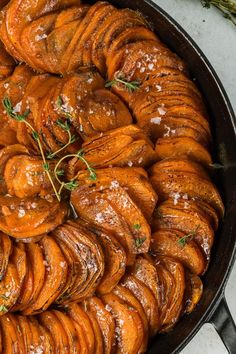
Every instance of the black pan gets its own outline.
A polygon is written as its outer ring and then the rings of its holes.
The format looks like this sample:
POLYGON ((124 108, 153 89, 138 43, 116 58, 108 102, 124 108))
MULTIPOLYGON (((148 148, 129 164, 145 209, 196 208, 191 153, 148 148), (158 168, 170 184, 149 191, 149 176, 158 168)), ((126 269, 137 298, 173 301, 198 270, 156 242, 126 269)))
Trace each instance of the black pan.
POLYGON ((154 30, 163 41, 187 63, 192 75, 204 96, 210 117, 215 149, 213 153, 216 161, 224 165, 223 169, 216 172, 214 177, 225 203, 226 211, 224 219, 215 239, 210 266, 204 278, 204 291, 202 299, 194 312, 190 315, 183 318, 170 333, 156 336, 150 345, 148 353, 162 354, 179 353, 198 331, 204 323, 209 322, 213 324, 224 342, 230 354, 236 354, 236 328, 225 300, 225 286, 234 262, 236 239, 236 123, 234 114, 226 93, 214 70, 199 48, 183 29, 165 12, 150 0, 108 0, 118 7, 128 7, 141 12, 153 26, 154 30))

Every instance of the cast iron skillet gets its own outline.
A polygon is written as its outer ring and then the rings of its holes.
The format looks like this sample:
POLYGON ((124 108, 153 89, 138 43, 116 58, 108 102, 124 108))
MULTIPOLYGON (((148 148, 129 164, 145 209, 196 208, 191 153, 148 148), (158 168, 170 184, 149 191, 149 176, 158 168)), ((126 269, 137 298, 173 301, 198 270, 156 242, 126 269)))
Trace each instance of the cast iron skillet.
POLYGON ((148 354, 173 354, 179 353, 198 331, 205 322, 212 322, 226 346, 230 354, 236 354, 236 328, 226 303, 224 293, 226 283, 233 265, 236 248, 236 123, 234 114, 226 93, 214 70, 199 48, 183 29, 167 14, 150 0, 108 0, 117 7, 128 7, 143 13, 147 18, 160 38, 187 63, 192 75, 204 96, 211 120, 211 126, 215 148, 213 153, 214 159, 225 167, 214 174, 215 181, 222 195, 226 209, 225 217, 216 236, 209 268, 204 278, 204 291, 202 299, 196 309, 191 315, 183 317, 173 330, 167 334, 156 336, 151 343, 149 349, 148 354))

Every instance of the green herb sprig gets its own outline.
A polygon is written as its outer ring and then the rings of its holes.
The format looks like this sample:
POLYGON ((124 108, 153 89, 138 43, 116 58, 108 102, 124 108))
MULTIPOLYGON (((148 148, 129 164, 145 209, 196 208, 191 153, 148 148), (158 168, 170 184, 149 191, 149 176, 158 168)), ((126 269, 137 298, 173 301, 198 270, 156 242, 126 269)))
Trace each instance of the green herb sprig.
POLYGON ((236 24, 236 4, 235 0, 201 0, 202 5, 207 8, 210 8, 211 5, 213 5, 223 12, 225 18, 229 19, 235 26, 236 24))
POLYGON ((0 312, 6 313, 7 311, 8 313, 8 308, 4 305, 0 305, 0 312))
POLYGON ((115 86, 119 86, 119 85, 123 86, 130 92, 136 91, 139 87, 140 86, 140 82, 138 81, 127 81, 127 80, 120 72, 114 79, 106 82, 105 87, 108 88, 115 86))
POLYGON ((60 201, 60 196, 57 191, 56 187, 49 171, 49 165, 46 159, 42 145, 39 135, 34 129, 32 125, 26 119, 30 113, 30 109, 26 110, 24 114, 22 115, 19 114, 14 111, 14 108, 9 98, 5 97, 3 100, 3 105, 5 109, 8 116, 13 119, 19 122, 26 124, 32 132, 32 136, 35 141, 37 142, 41 156, 42 156, 43 163, 43 167, 52 186, 55 194, 58 200, 60 201))
POLYGON ((140 248, 146 240, 146 237, 142 237, 144 238, 136 238, 135 241, 135 246, 138 248, 140 248))
MULTIPOLYGON (((3 98, 3 105, 5 109, 8 116, 16 121, 25 123, 29 127, 32 132, 32 135, 35 141, 37 142, 39 149, 43 162, 43 168, 48 177, 58 201, 62 200, 61 199, 61 195, 63 188, 64 188, 70 191, 74 190, 78 186, 78 182, 75 181, 76 177, 68 182, 61 181, 59 177, 64 175, 64 170, 59 168, 62 162, 66 159, 75 157, 80 160, 85 164, 89 174, 90 180, 96 180, 97 177, 95 169, 88 162, 85 157, 83 149, 79 150, 76 154, 69 154, 62 157, 57 163, 54 168, 54 177, 60 185, 58 192, 50 172, 49 160, 53 159, 57 155, 63 151, 67 146, 71 144, 75 141, 75 137, 71 134, 70 129, 70 125, 68 121, 63 122, 60 120, 57 121, 57 124, 68 133, 68 142, 57 151, 46 156, 45 155, 39 135, 34 129, 32 125, 26 120, 31 110, 27 110, 23 115, 18 113, 14 112, 14 108, 9 98, 3 98)), ((61 99, 59 97, 58 101, 62 105, 61 99)))
POLYGON ((189 241, 190 241, 195 237, 198 230, 200 226, 201 225, 198 225, 195 230, 194 230, 190 232, 186 235, 179 239, 178 238, 178 242, 177 240, 178 244, 181 248, 185 247, 185 246, 188 240, 189 241))

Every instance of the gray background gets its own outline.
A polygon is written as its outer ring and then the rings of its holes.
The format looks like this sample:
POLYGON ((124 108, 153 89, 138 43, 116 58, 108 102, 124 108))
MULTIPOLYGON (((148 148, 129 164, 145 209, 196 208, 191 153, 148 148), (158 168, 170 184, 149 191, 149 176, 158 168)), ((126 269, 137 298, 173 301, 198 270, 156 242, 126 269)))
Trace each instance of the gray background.
MULTIPOLYGON (((157 4, 165 10, 186 30, 199 46, 212 64, 223 84, 230 99, 235 112, 236 112, 236 27, 230 21, 226 20, 216 8, 206 9, 201 6, 200 0, 154 0, 157 4)), ((228 353, 212 325, 206 324, 202 328, 191 342, 180 354, 226 354, 228 353)), ((226 296, 229 307, 236 322, 236 265, 235 265, 226 289, 226 296)))

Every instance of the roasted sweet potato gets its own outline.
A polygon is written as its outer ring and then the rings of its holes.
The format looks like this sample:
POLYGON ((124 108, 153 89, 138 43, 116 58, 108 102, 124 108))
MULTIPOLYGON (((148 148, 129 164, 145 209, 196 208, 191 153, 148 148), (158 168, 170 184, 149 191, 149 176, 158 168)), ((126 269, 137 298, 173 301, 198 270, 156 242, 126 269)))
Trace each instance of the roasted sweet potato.
MULTIPOLYGON (((95 167, 99 168, 112 166, 117 167, 131 166, 136 167, 145 167, 149 166, 156 161, 156 156, 152 144, 145 134, 140 129, 134 125, 130 125, 125 127, 112 130, 103 134, 102 136, 98 135, 86 141, 83 145, 83 150, 87 161, 95 167)), ((69 176, 75 176, 80 169, 85 169, 85 165, 81 161, 74 157, 69 163, 69 176)))
MULTIPOLYGON (((13 71, 16 64, 14 60, 6 51, 4 47, 2 42, 0 40, 0 80, 1 80, 6 77, 10 76, 13 71)), ((1 8, 2 7, 0 3, 0 10, 1 8)))
POLYGON ((14 324, 14 319, 13 315, 9 314, 0 317, 0 324, 2 331, 2 339, 3 353, 6 354, 10 354, 25 353, 23 352, 22 351, 22 347, 23 343, 19 339, 18 335, 17 334, 17 328, 14 324))
POLYGON ((137 311, 133 307, 129 305, 124 301, 120 299, 117 295, 111 294, 107 294, 101 297, 106 305, 108 305, 114 318, 116 326, 117 342, 117 346, 116 353, 128 353, 132 354, 141 352, 141 349, 145 340, 144 335, 144 326, 140 317, 137 311), (132 328, 132 331, 129 329, 132 328))
POLYGON ((118 285, 113 289, 112 293, 116 295, 130 306, 134 308, 138 313, 142 321, 144 333, 144 336, 142 344, 140 348, 140 353, 145 352, 147 348, 148 328, 148 324, 146 315, 141 303, 139 301, 133 294, 130 290, 119 285, 118 285))
POLYGON ((102 353, 104 352, 103 335, 97 319, 95 314, 88 309, 85 302, 85 304, 82 304, 84 310, 88 315, 93 329, 95 341, 94 353, 97 354, 102 353))
POLYGON ((5 234, 1 232, 0 235, 0 281, 2 280, 4 276, 8 265, 9 259, 12 249, 12 243, 8 235, 5 234))
POLYGON ((16 302, 20 293, 20 288, 21 286, 19 277, 16 265, 13 263, 10 263, 9 261, 4 278, 1 280, 0 285, 0 301, 1 307, 0 316, 2 315, 12 308, 16 302))
POLYGON ((173 278, 173 285, 167 306, 166 310, 165 315, 162 319, 162 327, 161 331, 164 332, 169 331, 175 324, 178 320, 181 313, 183 307, 183 303, 185 288, 185 276, 184 269, 183 265, 179 262, 169 257, 162 257, 161 262, 163 265, 172 276, 173 278))
POLYGON ((83 337, 84 339, 84 344, 85 348, 81 349, 83 353, 93 354, 94 353, 95 345, 95 334, 93 330, 92 324, 89 317, 82 307, 77 304, 73 303, 70 303, 67 308, 67 312, 69 316, 81 329, 83 335, 82 336, 81 341, 83 337))
POLYGON ((46 265, 46 269, 44 283, 43 288, 41 288, 39 293, 37 297, 24 311, 25 314, 34 314, 40 312, 49 307, 52 302, 58 297, 66 281, 67 275, 67 264, 63 255, 60 249, 55 241, 49 236, 45 236, 40 243, 43 249, 46 265))
POLYGON ((0 203, 1 207, 0 218, 0 230, 12 236, 12 237, 24 239, 41 235, 52 230, 57 226, 62 223, 68 211, 68 207, 64 203, 60 203, 54 199, 50 202, 44 199, 38 197, 21 199, 19 198, 6 195, 7 196, 0 196, 0 203))
POLYGON ((195 161, 199 162, 207 166, 212 163, 211 157, 208 151, 200 144, 192 138, 188 137, 175 137, 171 138, 162 138, 158 139, 156 145, 155 149, 157 153, 158 158, 161 160, 166 158, 179 157, 188 158, 195 161))
POLYGON ((108 354, 112 352, 114 343, 115 343, 115 322, 109 310, 104 305, 101 300, 97 297, 93 297, 84 301, 84 307, 86 307, 89 311, 89 313, 91 313, 95 316, 100 328, 102 334, 103 346, 103 350, 104 354, 108 354))
POLYGON ((214 238, 214 232, 211 226, 210 221, 206 214, 194 201, 186 199, 179 199, 175 205, 172 199, 168 199, 160 205, 156 211, 154 220, 153 225, 155 230, 162 229, 174 229, 179 230, 185 233, 190 237, 195 240, 205 254, 209 261, 211 248, 213 244, 214 238))
POLYGON ((223 216, 224 212, 224 206, 219 193, 213 183, 209 179, 209 177, 200 165, 186 160, 177 160, 172 159, 168 160, 162 161, 153 166, 151 170, 151 176, 150 180, 160 199, 164 200, 171 196, 176 200, 176 196, 180 197, 187 194, 189 199, 203 200, 212 206, 217 212, 219 216, 223 216))
POLYGON ((203 285, 201 280, 197 275, 193 274, 186 270, 185 273, 185 284, 186 284, 184 297, 184 301, 185 301, 183 310, 187 313, 191 313, 193 311, 200 300, 203 292, 203 285))
POLYGON ((120 284, 130 290, 139 301, 143 307, 144 311, 145 311, 148 322, 149 328, 149 334, 151 337, 155 335, 159 329, 160 327, 160 320, 158 304, 156 298, 150 288, 133 275, 125 275, 120 284))
MULTIPOLYGON (((125 188, 131 198, 140 209, 148 221, 150 220, 157 202, 157 196, 152 187, 147 177, 147 173, 143 169, 139 168, 123 167, 124 168, 113 167, 115 168, 98 169, 96 172, 97 179, 93 183, 93 189, 95 186, 97 190, 101 190, 106 188, 115 189, 120 186, 125 188)), ((90 186, 91 182, 88 178, 88 173, 82 171, 78 173, 77 178, 79 184, 86 184, 90 186)))
POLYGON ((66 288, 66 299, 61 293, 61 301, 64 303, 72 301, 80 301, 89 296, 93 295, 104 273, 104 256, 100 245, 97 241, 94 234, 93 234, 79 223, 71 222, 71 221, 66 224, 56 229, 53 234, 59 239, 66 243, 66 245, 75 257, 74 260, 75 264, 79 264, 78 274, 70 288, 66 288))
POLYGON ((117 188, 111 190, 109 188, 101 190, 100 193, 93 189, 93 182, 90 181, 91 187, 84 185, 74 190, 71 195, 71 201, 76 211, 82 218, 91 223, 103 228, 109 232, 115 233, 115 236, 124 248, 127 253, 127 263, 132 265, 136 253, 142 253, 148 251, 150 240, 150 228, 141 212, 137 207, 124 189, 118 186, 117 188))
POLYGON ((197 275, 203 274, 206 268, 206 261, 204 256, 199 247, 193 240, 188 240, 184 243, 180 241, 187 235, 179 231, 175 230, 160 230, 152 235, 153 242, 152 243, 151 249, 158 254, 172 257, 181 262, 185 266, 193 273, 197 275))

